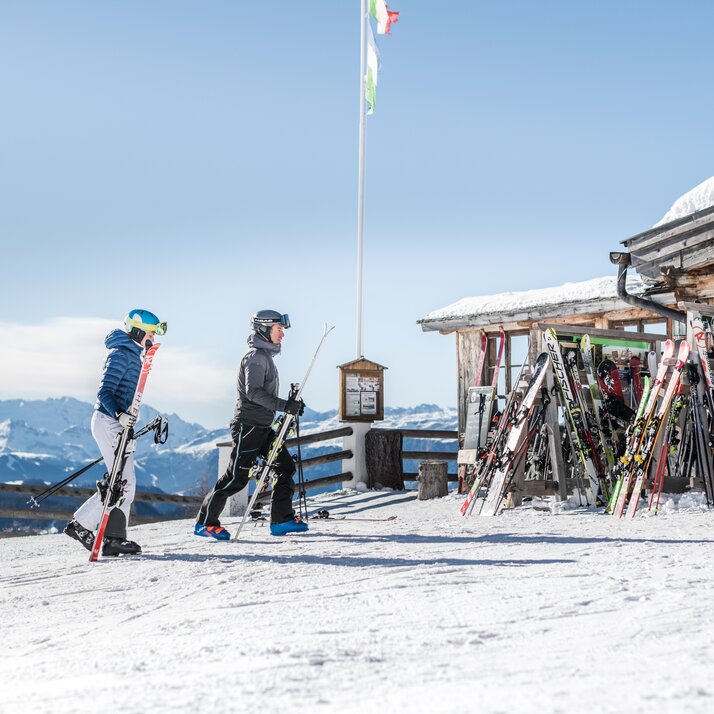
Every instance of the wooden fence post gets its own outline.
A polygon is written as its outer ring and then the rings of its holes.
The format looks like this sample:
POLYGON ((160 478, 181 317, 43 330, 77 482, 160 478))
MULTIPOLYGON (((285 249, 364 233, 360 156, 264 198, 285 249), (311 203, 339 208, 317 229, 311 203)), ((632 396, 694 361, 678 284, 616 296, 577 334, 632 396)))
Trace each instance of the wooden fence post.
POLYGON ((369 488, 391 488, 397 490, 404 490, 404 485, 402 459, 402 433, 397 430, 378 430, 370 430, 365 436, 366 464, 369 488))
POLYGON ((418 478, 418 500, 427 500, 442 497, 448 495, 448 465, 446 461, 434 460, 420 462, 418 478))

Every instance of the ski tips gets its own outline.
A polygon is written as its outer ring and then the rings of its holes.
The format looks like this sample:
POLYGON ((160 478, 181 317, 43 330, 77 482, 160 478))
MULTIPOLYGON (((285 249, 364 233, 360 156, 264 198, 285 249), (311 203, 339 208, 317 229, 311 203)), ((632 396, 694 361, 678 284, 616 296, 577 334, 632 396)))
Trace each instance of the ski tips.
POLYGON ((690 352, 690 348, 689 343, 684 339, 679 346, 678 357, 679 362, 686 362, 689 356, 690 352))
POLYGON ((323 337, 328 335, 329 333, 335 329, 335 326, 328 326, 328 322, 326 321, 324 322, 323 331, 323 337))

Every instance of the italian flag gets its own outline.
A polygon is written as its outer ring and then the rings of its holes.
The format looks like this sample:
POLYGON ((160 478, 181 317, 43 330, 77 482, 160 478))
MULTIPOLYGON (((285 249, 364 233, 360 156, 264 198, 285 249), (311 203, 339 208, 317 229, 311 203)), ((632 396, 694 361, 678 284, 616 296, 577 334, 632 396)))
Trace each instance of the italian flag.
POLYGON ((398 22, 398 18, 399 12, 389 10, 385 0, 369 0, 369 10, 371 15, 377 22, 377 30, 378 34, 390 34, 390 28, 392 23, 398 22))
POLYGON ((367 65, 365 79, 365 100, 367 103, 367 109, 366 114, 373 114, 376 104, 376 91, 378 79, 379 55, 371 28, 368 23, 367 44, 367 65))

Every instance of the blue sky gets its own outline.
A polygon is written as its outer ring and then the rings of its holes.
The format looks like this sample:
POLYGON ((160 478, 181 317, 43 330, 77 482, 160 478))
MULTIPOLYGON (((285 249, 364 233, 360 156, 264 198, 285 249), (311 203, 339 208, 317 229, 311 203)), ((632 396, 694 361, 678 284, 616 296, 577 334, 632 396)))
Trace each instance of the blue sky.
MULTIPOLYGON (((2 243, 2 398, 68 394, 91 398, 104 328, 136 306, 153 310, 170 324, 161 355, 172 367, 145 398, 158 407, 214 427, 227 423, 232 409, 235 368, 244 350, 250 314, 266 306, 290 313, 293 324, 279 365, 284 384, 301 379, 325 320, 337 325, 304 398, 315 409, 334 408, 337 395, 336 365, 354 358, 359 18, 359 0, 295 2, 23 2, 0 3, 0 239, 2 243)), ((542 287, 614 273, 607 256, 623 239, 654 224, 677 197, 712 174, 711 41, 714 6, 707 2, 526 2, 492 3, 454 0, 434 10, 434 3, 393 0, 401 18, 390 37, 378 37, 382 61, 376 114, 368 118, 365 247, 365 355, 387 366, 387 404, 455 403, 454 337, 422 333, 415 320, 464 296, 542 287)))

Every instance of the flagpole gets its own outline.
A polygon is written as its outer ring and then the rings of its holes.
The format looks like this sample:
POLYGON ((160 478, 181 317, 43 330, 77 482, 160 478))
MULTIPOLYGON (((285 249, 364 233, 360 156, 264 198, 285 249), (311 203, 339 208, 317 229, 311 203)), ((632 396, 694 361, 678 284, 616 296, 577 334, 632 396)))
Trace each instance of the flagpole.
POLYGON ((365 170, 365 77, 366 43, 367 0, 361 0, 360 45, 360 75, 359 161, 358 198, 357 245, 357 312, 356 335, 356 358, 363 356, 362 317, 363 307, 363 238, 364 216, 365 170))

